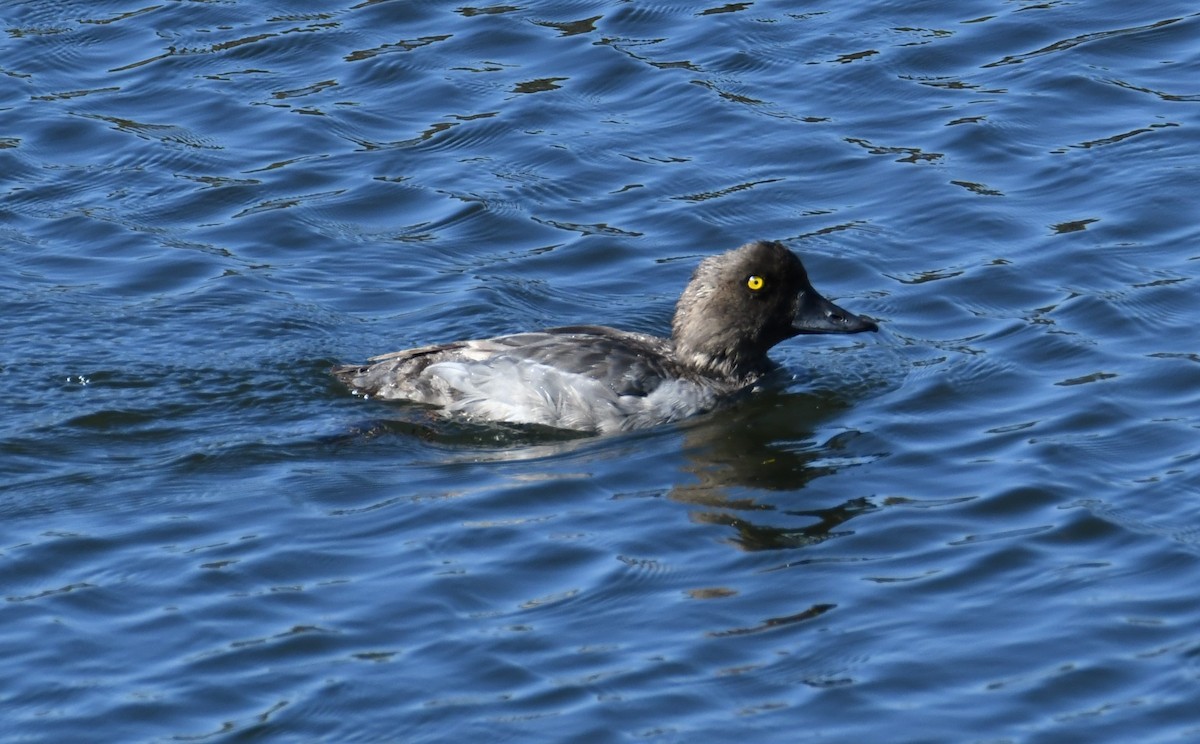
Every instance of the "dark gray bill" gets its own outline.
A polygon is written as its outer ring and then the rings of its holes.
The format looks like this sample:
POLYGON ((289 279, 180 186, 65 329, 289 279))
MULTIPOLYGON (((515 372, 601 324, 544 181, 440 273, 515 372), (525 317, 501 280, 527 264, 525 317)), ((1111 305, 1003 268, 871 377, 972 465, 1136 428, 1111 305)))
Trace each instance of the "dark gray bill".
POLYGON ((878 331, 878 325, 868 318, 849 312, 823 297, 815 290, 810 288, 798 297, 797 310, 793 320, 793 329, 799 334, 828 334, 837 333, 846 334, 870 331, 878 331))

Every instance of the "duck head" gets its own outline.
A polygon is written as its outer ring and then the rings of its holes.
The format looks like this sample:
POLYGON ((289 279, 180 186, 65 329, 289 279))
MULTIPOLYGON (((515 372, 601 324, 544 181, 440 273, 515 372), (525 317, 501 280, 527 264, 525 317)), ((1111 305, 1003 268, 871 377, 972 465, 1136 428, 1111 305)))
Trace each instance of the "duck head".
POLYGON ((846 334, 879 330, 874 321, 846 310, 825 298, 813 287, 799 258, 782 244, 774 241, 756 241, 729 252, 703 259, 677 303, 672 335, 677 355, 685 364, 706 374, 720 377, 741 378, 758 373, 767 365, 767 351, 778 343, 801 334, 846 334))

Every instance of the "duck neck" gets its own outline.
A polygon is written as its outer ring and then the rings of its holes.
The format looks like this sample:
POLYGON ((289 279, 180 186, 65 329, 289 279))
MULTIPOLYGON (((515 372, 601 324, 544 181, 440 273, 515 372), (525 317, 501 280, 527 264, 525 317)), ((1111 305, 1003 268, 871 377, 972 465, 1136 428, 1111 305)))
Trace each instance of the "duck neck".
POLYGON ((714 331, 702 332, 692 329, 683 334, 676 326, 673 341, 677 359, 689 370, 702 377, 733 381, 740 385, 747 384, 762 374, 765 362, 761 354, 754 351, 753 345, 735 333, 714 331))

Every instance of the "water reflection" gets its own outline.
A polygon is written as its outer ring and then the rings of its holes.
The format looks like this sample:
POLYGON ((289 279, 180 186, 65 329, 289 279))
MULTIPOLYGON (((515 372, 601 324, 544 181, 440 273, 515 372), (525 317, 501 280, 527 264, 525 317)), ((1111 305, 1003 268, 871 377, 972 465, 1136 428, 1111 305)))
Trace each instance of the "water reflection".
MULTIPOLYGON (((848 405, 830 391, 817 393, 791 394, 767 392, 730 403, 715 411, 678 424, 668 424, 649 430, 617 435, 613 439, 661 435, 677 427, 682 428, 689 456, 703 458, 703 464, 739 469, 742 474, 728 482, 778 490, 796 488, 796 482, 790 474, 798 463, 823 475, 834 471, 829 458, 844 459, 839 453, 854 432, 844 432, 826 442, 820 450, 809 451, 817 424, 848 405), (777 448, 791 446, 805 447, 803 452, 785 452, 777 448), (761 461, 753 472, 745 462, 761 456, 761 461)), ((592 433, 532 424, 480 421, 447 415, 433 406, 388 402, 382 416, 350 423, 344 431, 329 438, 330 443, 345 443, 387 436, 411 437, 447 448, 479 448, 468 453, 472 460, 497 461, 519 461, 577 450, 577 444, 607 440, 592 433)), ((696 471, 705 482, 696 489, 720 485, 722 481, 696 471)))
POLYGON ((801 548, 819 544, 832 538, 848 536, 854 534, 853 530, 836 530, 852 518, 880 508, 865 498, 855 498, 831 508, 806 511, 783 511, 779 513, 784 515, 817 519, 815 523, 799 527, 779 527, 755 523, 741 516, 727 512, 695 512, 692 518, 706 523, 727 525, 736 531, 731 543, 746 551, 776 550, 801 548))
POLYGON ((687 455, 692 464, 686 468, 697 481, 672 487, 669 496, 675 501, 700 507, 690 517, 696 522, 729 526, 735 532, 730 542, 745 551, 802 548, 853 532, 840 528, 852 518, 879 508, 865 497, 855 497, 833 507, 816 509, 784 509, 760 496, 730 495, 748 488, 761 492, 779 492, 781 501, 791 501, 813 481, 864 461, 863 457, 849 454, 847 448, 858 432, 841 432, 821 442, 815 435, 832 416, 849 405, 846 400, 827 390, 813 393, 763 395, 686 430, 687 455))
POLYGON ((329 441, 337 447, 353 446, 384 437, 419 440, 443 451, 445 464, 466 462, 495 464, 584 458, 592 463, 634 457, 645 445, 644 439, 682 436, 682 461, 664 495, 675 502, 693 507, 688 518, 694 523, 726 526, 733 531, 727 542, 746 552, 802 548, 854 533, 845 527, 851 519, 882 507, 867 496, 851 495, 836 505, 817 508, 794 508, 807 486, 818 479, 879 458, 881 453, 864 454, 854 444, 862 435, 851 429, 827 435, 828 423, 851 404, 842 393, 827 390, 799 393, 763 392, 687 422, 614 437, 605 437, 544 427, 473 422, 442 416, 437 410, 408 405, 390 406, 391 416, 355 424, 329 441))
POLYGON ((414 405, 394 405, 395 414, 386 418, 375 418, 350 425, 346 431, 331 438, 331 443, 350 443, 387 436, 407 437, 452 450, 467 450, 468 459, 491 461, 522 461, 570 451, 571 443, 593 438, 592 434, 531 424, 510 424, 502 422, 476 422, 442 415, 437 409, 414 405))

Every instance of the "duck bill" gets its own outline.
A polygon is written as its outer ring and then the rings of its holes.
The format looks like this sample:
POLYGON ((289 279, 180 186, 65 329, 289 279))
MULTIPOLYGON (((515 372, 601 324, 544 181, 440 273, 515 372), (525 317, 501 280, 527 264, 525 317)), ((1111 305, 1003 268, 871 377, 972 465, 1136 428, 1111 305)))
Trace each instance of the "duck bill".
POLYGON ((810 288, 798 296, 797 309, 791 326, 796 334, 847 334, 878 330, 878 325, 868 318, 849 312, 820 295, 816 290, 810 288))

